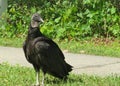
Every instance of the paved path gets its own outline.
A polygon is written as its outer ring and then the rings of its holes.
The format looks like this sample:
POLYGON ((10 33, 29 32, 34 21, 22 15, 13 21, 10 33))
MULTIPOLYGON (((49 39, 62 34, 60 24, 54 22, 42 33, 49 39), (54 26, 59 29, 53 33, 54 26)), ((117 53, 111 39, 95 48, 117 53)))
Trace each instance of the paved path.
MULTIPOLYGON (((120 58, 114 58, 99 56, 93 56, 89 55, 77 54, 68 53, 64 53, 65 57, 66 57, 66 61, 74 67, 73 71, 72 72, 76 74, 80 74, 84 73, 89 75, 93 75, 94 74, 100 76, 106 76, 112 74, 116 74, 120 75, 120 58)), ((24 54, 22 48, 18 48, 6 47, 0 47, 0 63, 5 62, 7 62, 13 65, 15 64, 19 64, 23 66, 33 67, 32 66, 32 65, 27 62, 24 56, 24 54)))

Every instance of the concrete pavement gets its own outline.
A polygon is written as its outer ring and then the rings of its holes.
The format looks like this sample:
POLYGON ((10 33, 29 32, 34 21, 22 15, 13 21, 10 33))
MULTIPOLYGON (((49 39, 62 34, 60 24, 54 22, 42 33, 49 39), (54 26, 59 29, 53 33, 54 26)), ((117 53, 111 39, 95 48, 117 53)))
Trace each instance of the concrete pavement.
MULTIPOLYGON (((74 67, 72 73, 79 74, 83 74, 83 73, 85 74, 92 75, 105 76, 113 74, 117 74, 120 75, 120 58, 113 58, 101 56, 96 56, 88 55, 78 54, 66 53, 64 52, 65 57, 66 61, 74 67)), ((13 65, 18 64, 23 66, 32 67, 32 65, 27 62, 24 55, 22 48, 5 47, 0 47, 0 63, 4 62, 8 62, 8 63, 13 65)))

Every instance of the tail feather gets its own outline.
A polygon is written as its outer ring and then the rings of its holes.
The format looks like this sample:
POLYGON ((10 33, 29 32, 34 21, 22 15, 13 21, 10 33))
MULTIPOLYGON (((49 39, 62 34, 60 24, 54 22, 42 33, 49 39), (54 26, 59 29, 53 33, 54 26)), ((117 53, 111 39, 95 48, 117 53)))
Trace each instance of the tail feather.
POLYGON ((73 67, 67 63, 66 62, 67 72, 73 71, 72 70, 73 67))
POLYGON ((71 72, 73 67, 67 63, 66 64, 66 69, 67 67, 66 71, 67 70, 65 74, 62 78, 63 80, 67 80, 68 77, 66 76, 70 74, 68 73, 71 72))
POLYGON ((48 73, 56 77, 61 79, 66 80, 68 75, 69 75, 69 72, 72 71, 72 66, 67 63, 65 63, 66 67, 66 72, 64 69, 63 71, 65 72, 61 73, 58 71, 55 72, 54 70, 54 72, 52 71, 48 73))

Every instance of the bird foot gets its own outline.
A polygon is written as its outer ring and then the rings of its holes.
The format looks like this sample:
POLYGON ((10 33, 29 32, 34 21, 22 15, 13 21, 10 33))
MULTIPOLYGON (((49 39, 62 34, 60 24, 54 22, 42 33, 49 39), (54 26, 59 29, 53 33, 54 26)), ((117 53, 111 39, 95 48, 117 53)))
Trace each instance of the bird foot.
POLYGON ((41 86, 44 86, 44 84, 41 84, 41 86))
POLYGON ((35 85, 30 85, 33 86, 41 86, 38 84, 33 84, 35 85))
POLYGON ((41 86, 39 85, 33 85, 36 86, 41 86))
POLYGON ((44 84, 40 84, 42 85, 30 85, 33 86, 44 86, 44 84))

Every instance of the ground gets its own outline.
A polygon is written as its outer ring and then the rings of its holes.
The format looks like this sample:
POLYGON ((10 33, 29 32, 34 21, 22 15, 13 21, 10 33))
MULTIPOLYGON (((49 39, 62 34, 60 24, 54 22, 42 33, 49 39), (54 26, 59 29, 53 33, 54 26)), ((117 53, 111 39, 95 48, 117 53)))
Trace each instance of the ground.
MULTIPOLYGON (((82 73, 90 75, 107 76, 112 74, 116 74, 120 75, 120 58, 107 57, 101 56, 86 55, 82 54, 76 54, 64 52, 65 57, 66 57, 65 59, 67 62, 73 66, 73 70, 72 73, 79 74, 84 74, 82 73)), ((10 64, 14 64, 12 65, 18 64, 24 66, 32 67, 32 65, 27 62, 24 55, 22 48, 5 47, 4 47, 0 47, 0 63, 4 62, 8 62, 10 64)))

